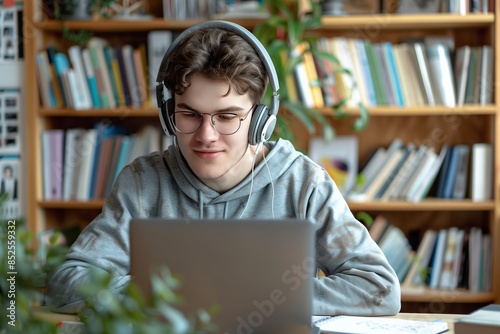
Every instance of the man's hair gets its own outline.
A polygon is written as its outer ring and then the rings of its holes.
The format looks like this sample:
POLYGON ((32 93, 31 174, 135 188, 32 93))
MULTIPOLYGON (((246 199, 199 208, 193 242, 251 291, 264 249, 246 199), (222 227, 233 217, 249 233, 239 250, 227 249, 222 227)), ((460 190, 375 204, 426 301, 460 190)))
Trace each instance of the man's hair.
POLYGON ((176 48, 170 56, 165 75, 164 85, 174 94, 181 95, 190 84, 191 76, 196 73, 201 74, 210 79, 228 81, 228 95, 233 87, 240 94, 248 93, 253 103, 258 103, 262 98, 266 88, 268 78, 266 69, 261 59, 252 46, 240 36, 233 32, 217 28, 196 30, 185 38, 176 48))

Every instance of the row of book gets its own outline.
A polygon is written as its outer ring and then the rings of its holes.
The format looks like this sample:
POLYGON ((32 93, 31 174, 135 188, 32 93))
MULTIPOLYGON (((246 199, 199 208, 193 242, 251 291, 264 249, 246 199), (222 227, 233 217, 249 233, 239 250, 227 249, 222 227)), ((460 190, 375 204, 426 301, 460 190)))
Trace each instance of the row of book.
POLYGON ((464 15, 470 13, 483 13, 494 12, 495 0, 442 0, 426 1, 404 0, 357 1, 324 0, 320 2, 323 15, 352 15, 382 13, 415 14, 446 13, 454 13, 464 15))
MULTIPOLYGON (((228 5, 234 3, 235 1, 197 0, 163 0, 163 18, 166 20, 180 20, 202 18, 209 18, 215 15, 227 12, 228 5)), ((235 2, 240 3, 238 0, 235 2)))
POLYGON ((325 57, 312 54, 304 44, 300 44, 292 54, 296 56, 303 55, 303 62, 296 67, 293 77, 287 82, 287 90, 292 100, 299 100, 309 107, 316 108, 337 104, 347 99, 347 105, 355 106, 361 103, 368 107, 379 106, 394 106, 398 107, 443 105, 449 107, 460 106, 464 104, 478 104, 483 105, 492 103, 493 50, 491 46, 461 46, 455 50, 453 39, 445 37, 429 36, 421 39, 409 40, 399 44, 388 42, 373 42, 367 39, 342 37, 321 37, 316 44, 317 50, 334 55, 340 64, 333 63, 325 57))
POLYGON ((115 180, 122 168, 139 156, 165 148, 170 144, 170 137, 161 137, 159 128, 151 126, 146 126, 136 133, 132 134, 126 134, 125 129, 104 122, 100 122, 90 129, 72 128, 66 130, 58 129, 45 130, 42 135, 43 178, 44 200, 72 200, 85 201, 95 198, 105 198, 111 190, 115 180))
POLYGON ((355 189, 348 194, 348 198, 353 201, 372 201, 403 200, 417 202, 429 196, 450 199, 463 199, 468 197, 475 201, 484 201, 492 199, 493 169, 493 151, 492 144, 486 143, 476 143, 472 145, 443 145, 439 153, 433 147, 425 145, 405 144, 397 137, 388 147, 378 147, 371 156, 361 171, 363 182, 357 185, 355 189))
POLYGON ((128 44, 121 44, 110 45, 106 40, 93 36, 85 47, 74 45, 69 48, 67 54, 51 46, 38 52, 36 57, 38 85, 42 104, 45 108, 55 108, 68 107, 78 110, 96 108, 107 108, 128 107, 143 108, 156 107, 156 101, 155 90, 157 73, 165 52, 172 42, 172 31, 151 31, 148 35, 148 43, 135 46, 128 44))
POLYGON ((483 291, 490 291, 492 287, 492 277, 491 236, 478 227, 473 227, 469 229, 462 229, 454 226, 449 228, 436 230, 430 229, 425 231, 418 247, 414 250, 402 230, 387 221, 384 216, 378 215, 369 230, 370 234, 384 253, 397 275, 403 287, 427 286, 434 289, 451 289, 464 288, 474 292, 483 291))

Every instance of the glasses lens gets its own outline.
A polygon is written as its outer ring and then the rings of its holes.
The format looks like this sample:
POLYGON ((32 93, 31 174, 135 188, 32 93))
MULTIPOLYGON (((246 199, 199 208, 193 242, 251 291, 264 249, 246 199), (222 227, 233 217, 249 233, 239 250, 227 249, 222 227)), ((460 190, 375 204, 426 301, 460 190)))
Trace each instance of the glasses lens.
POLYGON ((177 130, 182 133, 192 133, 197 131, 201 124, 202 120, 202 115, 198 113, 192 112, 174 112, 174 123, 177 130))
POLYGON ((221 113, 212 115, 212 121, 216 129, 220 134, 227 135, 233 134, 238 131, 241 123, 238 115, 231 113, 221 113))

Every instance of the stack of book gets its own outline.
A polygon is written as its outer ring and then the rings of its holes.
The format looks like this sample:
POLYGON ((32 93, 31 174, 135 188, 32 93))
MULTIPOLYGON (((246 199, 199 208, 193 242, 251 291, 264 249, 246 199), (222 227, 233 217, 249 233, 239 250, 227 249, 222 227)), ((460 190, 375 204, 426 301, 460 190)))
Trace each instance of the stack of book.
POLYGON ((319 51, 328 53, 339 59, 337 64, 310 51, 303 43, 290 53, 293 57, 302 56, 302 62, 295 68, 292 78, 286 83, 286 89, 292 100, 301 100, 307 107, 316 108, 337 104, 344 100, 350 106, 355 106, 361 102, 367 107, 384 106, 406 107, 411 106, 431 106, 440 105, 450 107, 461 106, 465 104, 491 104, 493 96, 492 83, 493 49, 490 45, 476 46, 461 46, 455 50, 453 39, 446 37, 427 37, 420 39, 408 39, 398 44, 385 41, 375 43, 367 39, 342 37, 321 37, 315 45, 319 51))
MULTIPOLYGON (((44 200, 72 200, 85 201, 95 198, 104 198, 109 194, 116 178, 124 166, 132 161, 137 157, 151 152, 160 150, 160 132, 157 127, 146 126, 138 133, 127 135, 125 129, 101 122, 91 129, 73 128, 65 130, 59 129, 46 130, 42 134, 43 180, 44 200)), ((165 137, 163 145, 166 149, 169 138, 165 137)))
POLYGON ((143 108, 156 107, 155 87, 157 74, 162 58, 172 41, 172 31, 153 31, 148 34, 148 44, 142 44, 135 46, 128 44, 119 44, 111 45, 103 38, 92 37, 85 47, 74 45, 69 48, 67 54, 53 47, 39 51, 36 56, 37 70, 37 76, 42 104, 46 108, 59 108, 66 107, 78 110, 97 108, 111 108, 126 107, 143 108))
POLYGON ((378 147, 371 156, 361 171, 363 182, 347 195, 350 201, 379 201, 398 200, 418 202, 430 195, 440 198, 449 199, 463 199, 469 197, 475 201, 486 201, 492 198, 493 163, 492 158, 492 145, 488 143, 478 143, 470 145, 461 144, 453 145, 444 144, 437 153, 434 147, 424 145, 406 144, 397 138, 387 147, 378 147))

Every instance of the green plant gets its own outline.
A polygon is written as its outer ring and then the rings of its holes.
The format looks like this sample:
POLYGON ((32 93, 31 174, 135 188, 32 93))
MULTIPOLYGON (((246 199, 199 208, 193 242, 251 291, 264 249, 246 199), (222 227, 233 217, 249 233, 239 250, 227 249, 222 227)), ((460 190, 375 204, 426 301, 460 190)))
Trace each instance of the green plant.
POLYGON ((67 40, 71 42, 79 45, 83 47, 86 46, 89 41, 94 35, 92 32, 86 30, 82 30, 74 31, 66 27, 63 27, 63 31, 62 35, 63 39, 67 40))
POLYGON ((78 10, 83 11, 77 15, 81 19, 87 17, 87 19, 91 19, 92 17, 96 17, 108 18, 108 10, 111 6, 117 2, 117 0, 57 0, 55 3, 55 10, 54 14, 57 19, 65 20, 74 16, 75 11, 78 10))
POLYGON ((79 316, 81 321, 85 323, 87 332, 92 333, 132 333, 137 334, 158 333, 197 334, 215 332, 217 328, 210 322, 210 314, 216 312, 216 308, 210 311, 200 310, 194 315, 185 315, 175 308, 183 303, 182 299, 175 291, 181 283, 165 268, 158 274, 152 276, 152 298, 147 300, 134 282, 129 283, 122 295, 113 294, 109 289, 112 278, 111 274, 95 267, 91 271, 90 281, 86 284, 81 286, 81 295, 86 297, 86 308, 79 316))
MULTIPOLYGON (((218 310, 214 309, 208 311, 200 310, 194 315, 185 315, 177 309, 183 299, 176 292, 180 282, 171 275, 166 268, 157 275, 152 275, 152 299, 145 298, 133 282, 128 285, 123 294, 119 295, 111 292, 110 285, 112 274, 93 267, 89 280, 81 286, 80 294, 86 302, 86 308, 78 317, 84 324, 86 333, 137 333, 142 334, 153 333, 199 334, 213 332, 217 329, 211 322, 210 315, 218 310)), ((48 273, 60 264, 68 250, 66 246, 57 246, 58 233, 53 234, 50 239, 43 266, 40 258, 43 253, 34 248, 33 238, 22 219, 4 219, 0 218, 0 264, 7 276, 0 281, 0 307, 7 312, 0 319, 0 333, 44 334, 57 333, 57 323, 43 321, 34 311, 33 306, 43 304, 44 296, 43 291, 48 273)), ((5 193, 0 199, 0 214, 2 205, 7 197, 5 193)))
MULTIPOLYGON (((264 0, 264 6, 270 15, 265 21, 254 28, 253 32, 266 48, 276 67, 280 88, 280 106, 293 114, 305 127, 310 134, 316 133, 316 124, 321 125, 323 137, 327 139, 332 139, 335 133, 325 114, 313 108, 309 108, 300 102, 294 102, 290 97, 286 83, 287 76, 291 75, 299 63, 303 61, 303 54, 295 55, 292 51, 300 44, 306 42, 309 48, 304 53, 309 51, 320 59, 325 59, 336 65, 337 70, 348 75, 353 75, 346 69, 341 67, 337 58, 331 54, 317 49, 318 36, 313 33, 315 29, 321 27, 321 11, 319 3, 314 0, 307 0, 310 10, 303 12, 299 0, 264 0), (284 51, 287 55, 288 62, 284 63, 281 56, 284 51)), ((277 135, 291 140, 295 138, 285 117, 279 115, 276 130, 277 135)), ((358 131, 364 128, 368 121, 368 113, 365 107, 359 104, 360 116, 355 120, 353 128, 358 131)), ((342 110, 348 99, 345 99, 334 105, 328 106, 331 111, 331 115, 340 118, 349 116, 342 110)), ((265 98, 270 99, 269 93, 265 98)), ((320 82, 312 84, 320 85, 320 82)))
POLYGON ((108 9, 112 7, 111 6, 117 2, 117 0, 90 0, 90 5, 94 14, 96 14, 100 17, 105 18, 109 17, 108 9))

